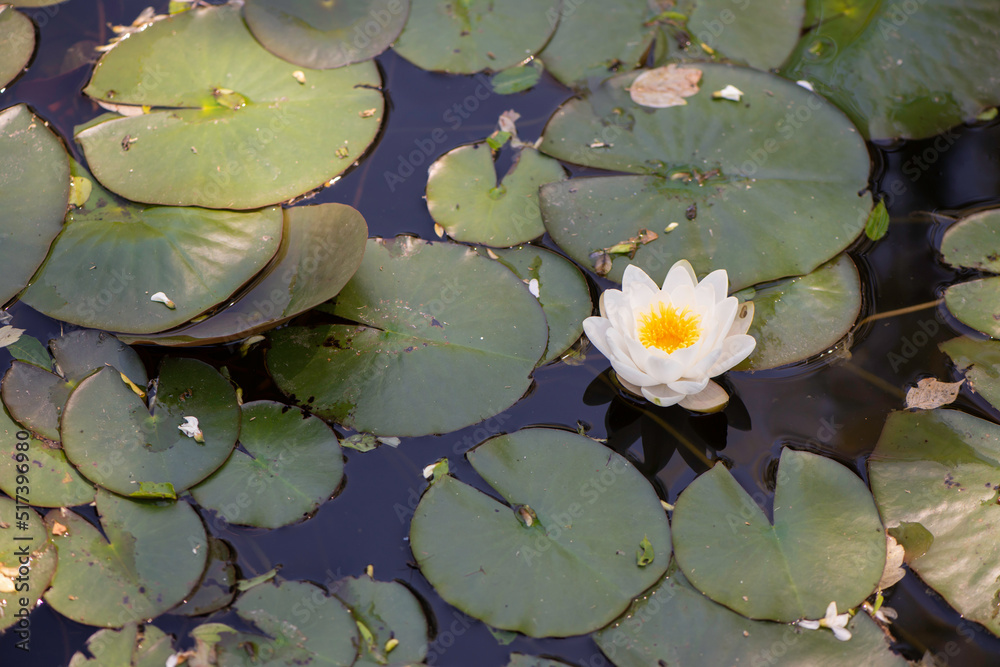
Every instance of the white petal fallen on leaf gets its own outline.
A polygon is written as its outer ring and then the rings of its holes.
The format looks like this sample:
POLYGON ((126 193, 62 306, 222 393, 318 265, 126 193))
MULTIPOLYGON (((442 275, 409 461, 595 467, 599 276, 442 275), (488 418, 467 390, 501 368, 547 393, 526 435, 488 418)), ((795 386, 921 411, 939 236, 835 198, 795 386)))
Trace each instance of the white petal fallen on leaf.
POLYGON ((814 88, 810 82, 805 80, 797 80, 796 84, 814 93, 814 88))
POLYGON ((802 628, 806 629, 815 630, 824 627, 830 629, 838 640, 842 641, 846 641, 850 639, 852 635, 846 628, 850 618, 850 613, 837 614, 836 602, 832 601, 828 606, 824 618, 816 620, 804 620, 798 621, 797 625, 802 628))
POLYGON ((531 279, 527 282, 529 291, 534 297, 538 298, 540 294, 539 281, 536 279, 531 279))
POLYGON ((292 73, 293 78, 295 78, 298 83, 302 84, 306 84, 306 77, 303 71, 297 70, 292 73))
POLYGON ((663 108, 688 104, 684 98, 689 97, 699 92, 698 85, 702 76, 702 70, 694 68, 682 68, 673 63, 666 66, 646 71, 635 78, 629 88, 630 97, 636 104, 654 108, 663 108))
POLYGON ((185 423, 178 426, 178 429, 188 437, 192 438, 197 442, 204 443, 204 438, 203 433, 199 426, 199 422, 197 418, 192 416, 184 416, 185 423))
POLYGON ((715 99, 723 99, 738 102, 740 101, 744 93, 734 86, 730 84, 721 90, 713 92, 712 97, 715 99))
POLYGON ((6 347, 18 341, 25 330, 13 327, 13 326, 8 325, 6 326, 0 327, 0 347, 6 347))
POLYGON ((957 398, 964 379, 954 383, 942 382, 934 378, 924 378, 919 381, 916 387, 912 387, 907 391, 905 408, 912 409, 930 410, 953 402, 957 398))
POLYGON ((173 301, 167 297, 164 292, 157 292, 150 297, 151 301, 165 304, 169 309, 175 309, 175 305, 173 301))
POLYGON ((901 567, 904 561, 905 554, 905 550, 903 546, 899 544, 893 536, 887 534, 887 554, 886 561, 882 575, 878 585, 878 590, 884 590, 892 586, 902 579, 907 572, 901 567))

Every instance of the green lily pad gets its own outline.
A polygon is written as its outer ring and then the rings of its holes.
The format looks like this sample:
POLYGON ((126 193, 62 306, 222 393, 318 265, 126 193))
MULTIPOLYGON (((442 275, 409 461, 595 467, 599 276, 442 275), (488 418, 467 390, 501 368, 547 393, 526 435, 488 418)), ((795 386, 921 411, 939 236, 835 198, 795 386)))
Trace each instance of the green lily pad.
POLYGON ((0 7, 0 90, 4 87, 21 73, 30 60, 35 48, 35 30, 32 21, 26 16, 10 6, 0 7))
POLYGON ((427 204, 432 218, 444 228, 448 235, 457 240, 494 246, 507 247, 527 242, 542 235, 545 231, 538 202, 538 189, 543 184, 566 179, 566 174, 559 162, 542 155, 531 146, 520 149, 511 168, 498 184, 493 155, 484 141, 459 147, 442 156, 430 166, 426 194, 427 204))
POLYGON ((156 334, 136 335, 121 335, 122 339, 130 343, 153 343, 161 345, 201 345, 232 342, 271 328, 336 296, 361 264, 368 234, 367 224, 359 212, 350 206, 333 203, 285 209, 281 244, 270 264, 261 271, 248 291, 241 293, 224 307, 204 320, 183 325, 179 328, 156 334))
POLYGON ((449 432, 495 415, 516 402, 530 386, 530 373, 542 355, 548 338, 545 318, 539 303, 510 271, 470 249, 456 244, 432 244, 406 236, 394 240, 370 239, 361 267, 329 309, 335 315, 357 323, 284 328, 271 334, 266 363, 279 388, 313 413, 365 433, 406 436, 449 432))
POLYGON ((320 419, 295 408, 270 401, 256 401, 242 405, 243 426, 240 436, 241 449, 234 450, 225 464, 190 492, 201 506, 217 511, 230 524, 275 528, 302 520, 314 512, 336 492, 343 479, 343 458, 336 434, 320 419))
POLYGON ((931 137, 1000 103, 996 82, 1000 72, 1000 21, 993 0, 923 0, 907 4, 876 0, 809 0, 805 33, 781 73, 792 79, 807 79, 819 93, 844 110, 867 137, 875 139, 931 137))
POLYGON ((351 0, 336 2, 317 0, 247 0, 243 8, 243 16, 254 37, 272 53, 285 60, 308 68, 321 69, 335 68, 370 59, 387 49, 402 31, 408 15, 409 0, 351 0))
POLYGON ((823 618, 830 602, 835 600, 840 611, 857 606, 876 589, 886 562, 886 537, 873 500, 863 481, 845 466, 819 455, 784 448, 778 470, 772 522, 723 465, 717 465, 690 484, 679 496, 672 519, 675 558, 690 583, 713 600, 749 618, 782 621, 823 618))
POLYGON ((761 370, 801 361, 830 349, 850 331, 858 317, 862 303, 860 277, 852 260, 845 254, 825 264, 807 275, 779 281, 756 290, 750 298, 754 305, 754 317, 748 333, 756 339, 757 345, 748 359, 737 366, 735 370, 761 370))
POLYGON ((372 61, 331 70, 301 70, 261 48, 244 23, 238 6, 229 5, 188 10, 155 23, 115 45, 98 63, 85 93, 102 104, 151 107, 149 112, 131 116, 105 115, 75 131, 93 173, 105 186, 126 198, 148 203, 217 208, 256 208, 284 201, 325 184, 351 166, 368 147, 379 131, 384 103, 377 70, 372 61))
POLYGON ((676 260, 688 258, 698 271, 726 268, 733 290, 771 279, 808 273, 847 247, 862 231, 873 203, 866 191, 869 160, 865 144, 851 124, 836 108, 793 83, 764 72, 724 65, 702 64, 691 66, 701 71, 700 92, 686 99, 686 105, 654 109, 634 104, 626 90, 636 75, 617 75, 600 86, 589 98, 571 100, 556 112, 544 132, 541 150, 560 159, 588 166, 640 174, 573 179, 541 188, 542 215, 551 237, 578 263, 591 267, 604 249, 613 253, 609 278, 620 281, 625 265, 635 263, 659 283, 676 260), (644 230, 659 236, 617 255, 614 248, 644 230), (733 84, 744 93, 741 103, 713 99, 711 93, 733 84))
POLYGON ((546 353, 538 365, 543 365, 559 359, 580 337, 583 331, 582 322, 593 310, 589 287, 582 273, 570 262, 558 254, 543 248, 527 245, 514 248, 489 251, 528 285, 529 291, 536 289, 538 293, 537 298, 543 309, 549 328, 549 337, 546 353))
POLYGON ((775 0, 757 5, 745 0, 697 0, 686 24, 686 28, 690 34, 722 55, 761 70, 775 69, 784 63, 798 42, 803 21, 806 11, 806 0, 775 0))
POLYGON ((15 360, 4 376, 2 386, 3 401, 15 420, 43 438, 54 441, 60 440, 59 421, 68 396, 84 377, 96 370, 111 366, 123 373, 140 388, 145 388, 148 380, 144 365, 135 351, 110 334, 93 330, 78 330, 49 342, 60 374, 53 373, 30 363, 15 360))
POLYGON ((328 595, 319 586, 305 582, 285 581, 279 584, 272 582, 259 585, 242 594, 234 606, 240 617, 256 626, 266 637, 244 633, 223 635, 218 645, 219 663, 228 667, 258 665, 262 663, 254 656, 266 656, 266 664, 273 667, 318 664, 334 667, 349 667, 354 664, 358 651, 359 638, 356 623, 349 610, 336 598, 328 595))
POLYGON ((161 364, 155 400, 143 401, 122 379, 117 369, 107 367, 89 376, 77 385, 66 403, 61 422, 62 444, 67 456, 87 478, 101 486, 126 496, 140 491, 140 484, 170 484, 177 493, 198 483, 223 464, 234 447, 240 430, 240 411, 233 386, 208 364, 192 359, 168 358, 161 364), (196 418, 203 435, 203 441, 185 434, 179 427, 190 417, 196 418))
POLYGON ((545 67, 540 59, 533 59, 530 63, 509 68, 499 72, 491 78, 490 82, 494 92, 498 94, 507 95, 513 94, 531 89, 537 84, 545 67))
POLYGON ((43 121, 22 104, 3 110, 0 114, 0 203, 0 260, 3 266, 3 276, 0 280, 0 304, 8 301, 21 291, 44 260, 51 244, 61 230, 69 199, 69 158, 61 142, 48 128, 43 121))
POLYGON ((934 537, 925 553, 909 561, 909 567, 941 595, 965 618, 982 624, 994 634, 1000 634, 1000 620, 996 614, 1000 591, 1000 503, 1000 426, 954 410, 938 409, 929 411, 890 413, 868 465, 873 494, 887 526, 891 529, 904 523, 919 524, 934 537))
POLYGON ((994 338, 1000 338, 1000 277, 989 277, 951 285, 945 291, 944 298, 947 309, 962 323, 994 338))
POLYGON ((237 574, 235 565, 236 554, 226 541, 209 536, 208 563, 201 580, 192 594, 187 597, 184 603, 173 609, 171 613, 192 616, 205 615, 228 606, 236 595, 237 574))
POLYGON ((828 630, 803 630, 789 625, 750 620, 710 600, 693 588, 679 571, 661 580, 655 589, 637 599, 619 619, 593 637, 604 654, 618 667, 647 667, 651 665, 808 665, 812 667, 906 667, 909 663, 889 650, 884 633, 866 613, 857 613, 846 626, 853 635, 849 641, 840 641, 828 630))
POLYGON ((489 0, 412 0, 409 16, 405 28, 393 48, 400 55, 422 69, 462 74, 470 74, 484 70, 499 71, 520 63, 539 52, 549 39, 559 20, 560 0, 509 0, 499 3, 489 0))
POLYGON ((67 459, 65 453, 58 442, 37 437, 14 422, 4 408, 0 410, 0 488, 12 498, 16 497, 17 487, 22 485, 18 482, 19 466, 27 462, 30 479, 30 504, 37 507, 66 507, 87 504, 94 500, 95 487, 81 475, 67 459))
POLYGON ((619 66, 629 70, 638 67, 658 33, 658 27, 647 23, 657 15, 647 0, 617 0, 613 3, 589 2, 564 3, 556 32, 541 54, 547 69, 556 79, 568 86, 582 86, 592 79, 605 79, 619 66))
POLYGON ((87 647, 93 658, 88 658, 81 652, 75 652, 68 667, 162 667, 173 653, 171 637, 152 624, 143 626, 141 632, 137 624, 129 624, 120 630, 104 629, 97 632, 87 639, 87 647))
POLYGON ((578 635, 599 628, 621 613, 635 595, 652 585, 666 570, 670 552, 670 527, 654 489, 627 460, 593 440, 565 431, 537 428, 499 436, 469 451, 467 458, 475 470, 499 495, 500 501, 447 475, 434 482, 421 498, 412 520, 410 534, 412 552, 423 574, 446 602, 496 628, 521 632, 533 637, 578 635), (652 545, 655 560, 644 567, 637 564, 636 553, 645 536, 652 545))
POLYGON ((940 251, 945 262, 953 266, 968 268, 991 273, 1000 273, 1000 209, 990 209, 963 218, 948 228, 942 238, 940 251))
MULTIPOLYGON (((149 207, 119 199, 94 183, 90 197, 83 207, 69 211, 64 228, 31 286, 23 294, 22 301, 50 317, 92 328, 133 333, 151 333, 178 326, 227 299, 271 261, 280 247, 282 224, 282 211, 275 207, 250 212, 218 211, 195 208, 149 207), (173 307, 150 298, 160 292, 173 302, 173 307)), ((75 172, 89 177, 80 167, 75 172)))
POLYGON ((182 601, 196 586, 206 565, 208 546, 204 527, 192 506, 181 501, 157 504, 129 500, 100 489, 96 501, 103 534, 89 522, 75 513, 62 510, 50 510, 45 520, 58 553, 58 567, 51 586, 45 595, 45 601, 61 614, 80 623, 105 627, 122 627, 131 622, 155 617, 182 601))
POLYGON ((388 664, 407 665, 422 662, 427 655, 429 628, 419 600, 406 586, 396 582, 380 582, 364 576, 346 578, 335 582, 331 587, 331 592, 349 608, 359 628, 363 625, 368 634, 361 630, 361 642, 358 660, 354 663, 354 667, 371 667, 388 664), (387 642, 393 639, 398 641, 391 648, 387 650, 387 642))
POLYGON ((947 354, 958 369, 964 373, 968 386, 972 391, 981 395, 995 408, 1000 410, 1000 341, 980 341, 962 336, 939 344, 940 349, 947 354))
POLYGON ((14 626, 29 615, 47 587, 55 571, 57 561, 55 548, 49 540, 42 517, 26 505, 33 502, 30 492, 33 479, 30 470, 25 474, 29 483, 21 495, 11 494, 11 498, 0 497, 0 517, 5 518, 0 523, 0 632, 14 626))

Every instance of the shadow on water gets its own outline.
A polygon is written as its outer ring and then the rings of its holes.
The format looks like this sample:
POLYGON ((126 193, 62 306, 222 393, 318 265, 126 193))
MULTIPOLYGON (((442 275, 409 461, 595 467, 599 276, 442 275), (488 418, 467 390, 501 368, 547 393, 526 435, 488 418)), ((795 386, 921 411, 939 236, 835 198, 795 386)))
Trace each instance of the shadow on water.
MULTIPOLYGON (((721 458, 751 494, 772 497, 776 462, 783 445, 820 452, 844 463, 866 478, 865 459, 874 447, 888 412, 902 407, 905 387, 928 375, 947 380, 956 374, 936 344, 964 331, 939 306, 874 321, 858 329, 850 344, 816 362, 774 372, 729 374, 728 387, 735 398, 722 414, 695 417, 678 408, 655 409, 622 398, 609 378, 604 357, 591 349, 582 365, 555 364, 535 372, 535 389, 520 403, 487 421, 446 435, 407 439, 399 449, 384 446, 367 454, 349 451, 344 492, 307 521, 273 531, 232 527, 208 512, 204 517, 211 532, 235 546, 244 578, 281 566, 281 577, 328 583, 373 565, 377 578, 404 580, 427 602, 437 629, 428 663, 442 665, 502 665, 511 651, 551 655, 581 666, 608 664, 588 637, 541 641, 520 636, 508 646, 500 646, 484 625, 444 603, 414 567, 408 545, 409 521, 423 488, 422 467, 445 455, 459 478, 484 488, 462 454, 490 436, 538 423, 582 429, 630 458, 669 502, 714 461, 721 458)), ((525 140, 538 137, 551 113, 571 94, 547 76, 532 92, 509 97, 493 94, 484 77, 460 77, 425 73, 389 52, 379 58, 391 107, 381 139, 359 166, 309 201, 347 203, 364 213, 372 236, 411 233, 434 239, 433 224, 423 200, 427 165, 447 150, 488 136, 501 113, 513 107, 522 115, 517 127, 525 140)), ((1000 199, 1000 123, 985 126, 958 128, 933 139, 871 149, 878 168, 876 190, 884 195, 894 220, 886 238, 858 252, 871 282, 870 312, 881 313, 935 300, 956 275, 937 261, 932 243, 945 223, 918 212, 953 213, 1000 199)), ((88 77, 88 47, 107 41, 107 23, 129 23, 147 3, 118 0, 29 11, 40 27, 40 50, 33 67, 4 94, 4 106, 26 101, 66 138, 75 125, 99 113, 80 92, 88 77)), ((975 666, 1000 663, 1000 640, 962 618, 917 578, 908 575, 887 600, 900 614, 894 629, 911 659, 928 649, 949 665, 975 666)), ((45 605, 32 614, 32 653, 17 652, 11 633, 0 638, 0 665, 64 666, 94 629, 63 619, 45 605)), ((263 369, 263 356, 258 349, 243 359, 233 347, 186 351, 229 368, 248 399, 281 398, 263 369)), ((60 324, 15 304, 14 316, 40 339, 58 335, 60 324)), ((163 630, 184 636, 198 621, 166 614, 156 621, 163 630)), ((980 414, 990 409, 962 397, 958 407, 980 414)), ((163 352, 147 349, 143 353, 152 371, 163 352)))

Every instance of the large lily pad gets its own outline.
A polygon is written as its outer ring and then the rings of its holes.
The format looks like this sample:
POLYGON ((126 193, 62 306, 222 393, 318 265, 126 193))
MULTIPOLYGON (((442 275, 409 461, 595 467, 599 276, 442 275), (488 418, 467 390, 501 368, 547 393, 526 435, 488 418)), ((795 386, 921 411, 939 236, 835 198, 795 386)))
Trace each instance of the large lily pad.
POLYGON ((202 506, 219 512, 228 523, 269 528, 275 528, 301 520, 313 512, 337 490, 343 480, 343 458, 336 434, 320 419, 295 408, 270 401, 256 401, 242 405, 243 426, 240 436, 241 449, 234 450, 225 464, 191 491, 196 501, 202 506))
MULTIPOLYGON (((251 212, 217 211, 195 208, 145 206, 120 199, 93 182, 90 197, 82 207, 70 211, 48 258, 21 300, 51 317, 92 328, 133 333, 157 332, 180 325, 225 300, 264 267, 278 251, 281 239, 282 213, 276 206, 251 212), (174 307, 150 299, 160 291, 173 302, 174 307)), ((90 175, 78 167, 74 172, 85 178, 90 175)))
POLYGON ((852 260, 845 254, 806 275, 781 281, 755 290, 749 298, 754 302, 754 318, 748 332, 758 343, 749 358, 735 368, 738 370, 762 370, 800 361, 829 349, 848 333, 859 315, 862 303, 860 277, 852 260))
POLYGON ((157 334, 120 336, 126 342, 155 343, 161 345, 202 345, 235 341, 275 326, 336 296, 360 265, 368 236, 367 224, 359 212, 351 206, 333 203, 311 206, 299 206, 284 210, 284 223, 280 247, 269 265, 263 269, 254 281, 252 287, 206 319, 157 334))
POLYGON ((41 119, 36 116, 23 104, 0 111, 0 224, 0 259, 3 269, 0 285, 0 303, 4 303, 21 291, 44 260, 52 241, 59 233, 68 204, 70 187, 69 158, 62 144, 41 119))
POLYGON ((0 498, 0 583, 0 633, 28 616, 42 596, 55 571, 57 561, 55 548, 49 540, 42 517, 27 505, 33 501, 30 493, 32 474, 30 463, 24 468, 26 481, 20 495, 11 494, 11 498, 0 498))
POLYGON ((529 375, 546 348, 547 328, 541 306, 509 270, 467 248, 453 244, 431 244, 407 236, 391 241, 370 239, 361 267, 330 308, 335 315, 359 323, 294 327, 272 333, 266 364, 280 389, 317 414, 361 431, 384 435, 421 435, 447 432, 479 422, 507 408, 523 395, 530 383, 529 375))
POLYGON ((279 584, 269 582, 253 587, 239 598, 234 606, 238 614, 246 621, 253 623, 266 637, 244 633, 224 635, 218 646, 219 664, 229 667, 261 664, 256 656, 267 656, 267 665, 276 667, 315 664, 329 665, 333 667, 349 667, 354 664, 358 651, 359 638, 356 623, 350 612, 337 598, 327 595, 323 589, 307 582, 285 581, 279 584))
POLYGON ((61 423, 62 443, 68 457, 86 477, 101 486, 123 495, 142 494, 149 488, 164 488, 156 485, 170 484, 174 493, 187 489, 207 477, 225 461, 235 445, 240 429, 240 411, 233 386, 208 364, 192 359, 168 358, 161 364, 155 397, 146 402, 122 379, 118 370, 107 367, 87 377, 72 392, 64 410, 61 423), (202 441, 185 434, 179 427, 185 425, 188 417, 196 418, 203 437, 202 441))
POLYGON ((918 524, 933 539, 925 552, 909 560, 909 567, 938 592, 965 618, 982 624, 995 634, 1000 634, 997 606, 1000 599, 1000 493, 1000 426, 954 410, 939 409, 930 411, 891 413, 887 420, 868 466, 875 499, 888 528, 918 524))
POLYGON ((566 2, 561 9, 559 24, 554 35, 541 54, 547 69, 556 79, 568 86, 582 86, 592 79, 604 79, 620 66, 629 69, 637 68, 657 35, 657 27, 648 23, 656 14, 649 0, 618 0, 614 3, 598 2, 566 2))
POLYGON ((129 624, 120 630, 104 629, 97 632, 87 639, 87 647, 93 657, 88 659, 82 652, 75 652, 68 667, 162 667, 173 653, 171 637, 155 626, 151 625, 143 626, 141 630, 137 624, 129 624))
POLYGON ((362 633, 358 660, 354 663, 354 667, 373 667, 377 665, 409 665, 422 662, 427 655, 428 625, 420 602, 407 587, 397 582, 382 582, 364 576, 346 578, 336 582, 331 587, 331 592, 349 608, 359 626, 367 629, 371 636, 362 633), (387 645, 393 638, 397 641, 389 651, 387 645))
POLYGON ((836 600, 838 609, 854 608, 876 589, 886 562, 886 537, 871 495, 861 478, 842 465, 820 455, 787 449, 782 450, 777 479, 772 522, 726 468, 718 464, 691 483, 678 498, 672 520, 675 557, 688 580, 708 597, 749 618, 789 622, 804 618, 822 618, 829 603, 836 600))
POLYGON ((367 62, 332 70, 302 70, 264 50, 252 36, 235 5, 189 10, 156 22, 117 44, 99 61, 85 93, 102 104, 151 107, 149 112, 131 116, 105 115, 76 131, 94 175, 108 188, 130 199, 147 203, 249 209, 284 201, 323 185, 352 165, 371 143, 380 128, 383 106, 379 75, 374 64, 367 62))
POLYGON ((94 499, 95 487, 83 477, 67 459, 65 453, 58 442, 33 435, 12 420, 5 409, 0 410, 0 488, 12 498, 16 497, 18 487, 23 485, 18 482, 22 463, 27 463, 30 471, 30 504, 37 507, 66 507, 90 503, 94 499))
POLYGON ((513 248, 490 251, 506 266, 527 283, 529 291, 534 289, 545 314, 549 329, 549 337, 545 355, 538 365, 543 365, 559 358, 579 339, 583 332, 582 321, 592 313, 593 306, 587 281, 577 267, 561 256, 549 250, 529 245, 513 248))
POLYGON ((235 565, 236 553, 226 541, 209 536, 208 562, 201 580, 194 591, 185 599, 184 603, 173 609, 171 613, 192 616, 204 615, 230 605, 236 593, 237 574, 235 565))
POLYGON ((110 334, 93 330, 79 330, 50 341, 50 347, 60 373, 54 373, 30 363, 15 360, 4 376, 2 386, 3 401, 15 420, 44 438, 55 441, 60 440, 59 425, 60 417, 70 392, 87 375, 107 365, 116 368, 138 387, 145 387, 148 380, 144 365, 135 351, 110 334))
POLYGON ((22 72, 34 52, 35 44, 35 29, 30 19, 10 6, 2 6, 0 10, 0 89, 5 88, 9 82, 22 72))
POLYGON ((962 323, 994 338, 1000 338, 1000 277, 989 277, 951 285, 946 289, 944 297, 947 309, 962 323))
POLYGON ((129 500, 99 489, 96 502, 103 533, 77 514, 63 510, 50 510, 45 520, 58 553, 58 567, 50 589, 45 593, 45 601, 61 614, 80 623, 105 627, 122 627, 128 623, 155 617, 183 600, 197 584, 205 567, 208 548, 204 527, 192 506, 181 501, 158 505, 129 500))
POLYGON ((806 0, 774 0, 759 4, 736 0, 697 0, 686 24, 689 33, 714 50, 731 59, 743 62, 757 69, 766 70, 778 67, 784 63, 797 43, 806 9, 806 0))
POLYGON ((748 619, 710 600, 693 588, 679 571, 662 580, 655 589, 637 599, 619 619, 594 635, 594 639, 607 657, 618 667, 646 667, 652 665, 778 665, 820 667, 906 667, 909 663, 889 650, 883 633, 866 613, 856 613, 847 626, 853 637, 847 642, 838 641, 828 630, 808 631, 792 626, 748 619))
POLYGON ((252 33, 269 51, 288 61, 305 67, 320 69, 334 68, 370 59, 387 49, 399 35, 406 22, 410 0, 350 0, 335 2, 320 0, 247 0, 243 8, 243 15, 252 33))
POLYGON ((995 408, 1000 410, 1000 341, 980 341, 967 337, 959 337, 939 344, 940 349, 948 355, 957 368, 964 373, 969 387, 972 391, 981 395, 995 408))
POLYGON ((413 517, 410 534, 412 552, 423 574, 447 602, 497 628, 521 632, 530 636, 570 636, 600 628, 624 610, 633 596, 652 585, 666 570, 670 552, 670 527, 654 489, 626 459, 587 437, 551 429, 528 429, 489 440, 466 454, 471 465, 501 497, 500 501, 447 475, 435 481, 423 495, 413 517))
POLYGON ((533 147, 524 147, 517 152, 513 166, 498 184, 492 151, 484 142, 459 147, 447 153, 431 165, 427 184, 426 199, 431 216, 456 240, 495 246, 508 247, 529 241, 542 235, 545 231, 538 202, 538 190, 542 184, 565 180, 565 172, 559 162, 540 154, 533 147))
POLYGON ((560 0, 506 0, 502 3, 491 0, 412 0, 409 17, 405 27, 394 47, 396 52, 422 69, 468 74, 488 69, 494 71, 505 69, 526 60, 543 48, 559 21, 560 0))
POLYGON ((817 96, 773 74, 727 65, 701 64, 690 66, 701 71, 700 91, 680 106, 653 109, 633 103, 627 90, 636 75, 626 74, 607 80, 589 98, 571 100, 558 110, 545 129, 541 150, 555 157, 588 166, 642 175, 581 178, 544 186, 541 191, 543 220, 554 240, 579 264, 593 266, 602 249, 613 249, 646 229, 659 237, 635 247, 635 253, 614 254, 609 277, 619 281, 627 263, 635 263, 659 283, 675 260, 688 259, 700 273, 725 267, 733 289, 772 279, 808 273, 847 247, 862 232, 872 201, 866 193, 869 157, 863 140, 844 115, 817 96), (711 93, 732 84, 743 92, 742 102, 714 99, 711 93))
POLYGON ((781 72, 790 78, 809 80, 815 89, 846 112, 866 136, 874 139, 931 137, 1000 103, 1000 17, 992 0, 922 0, 908 4, 878 0, 809 0, 805 25, 809 27, 781 72))

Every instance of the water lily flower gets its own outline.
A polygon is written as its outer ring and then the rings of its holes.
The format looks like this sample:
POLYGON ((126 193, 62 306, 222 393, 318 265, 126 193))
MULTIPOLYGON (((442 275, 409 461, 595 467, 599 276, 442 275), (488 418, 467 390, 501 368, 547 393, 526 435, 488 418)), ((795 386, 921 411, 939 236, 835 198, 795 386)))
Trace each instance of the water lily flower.
POLYGON ((836 601, 831 601, 827 608, 826 613, 824 618, 816 620, 802 620, 797 623, 800 628, 816 630, 821 627, 825 627, 830 629, 838 640, 843 641, 849 640, 852 636, 850 631, 845 628, 850 618, 850 613, 837 614, 836 601))
POLYGON ((728 277, 725 270, 716 270, 699 282, 689 261, 680 260, 669 270, 661 288, 643 271, 632 264, 625 268, 621 290, 608 289, 600 297, 600 315, 587 318, 582 325, 587 337, 610 362, 620 382, 626 390, 659 406, 678 405, 695 411, 710 412, 723 408, 730 398, 723 388, 711 380, 745 359, 754 349, 756 342, 747 332, 753 316, 753 302, 739 304, 737 297, 728 297, 728 277))

